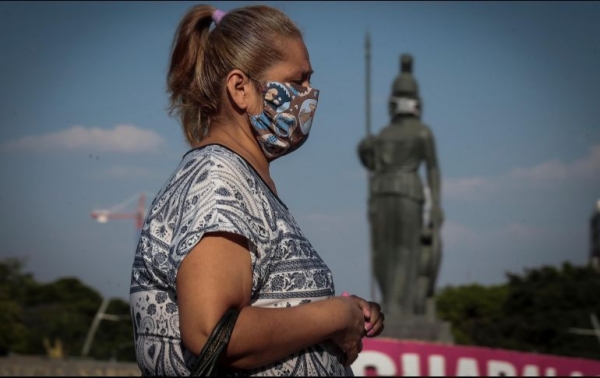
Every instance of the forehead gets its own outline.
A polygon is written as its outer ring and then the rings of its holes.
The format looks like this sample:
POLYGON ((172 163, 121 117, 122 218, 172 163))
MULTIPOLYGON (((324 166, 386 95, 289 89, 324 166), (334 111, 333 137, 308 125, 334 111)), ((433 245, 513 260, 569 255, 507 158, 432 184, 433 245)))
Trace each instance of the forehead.
POLYGON ((283 54, 283 59, 272 67, 266 74, 285 75, 290 75, 306 73, 312 70, 308 51, 303 41, 297 38, 280 41, 281 45, 280 47, 283 54))
POLYGON ((308 51, 304 43, 301 39, 294 39, 286 44, 285 50, 285 59, 288 63, 306 68, 310 68, 310 60, 308 51))

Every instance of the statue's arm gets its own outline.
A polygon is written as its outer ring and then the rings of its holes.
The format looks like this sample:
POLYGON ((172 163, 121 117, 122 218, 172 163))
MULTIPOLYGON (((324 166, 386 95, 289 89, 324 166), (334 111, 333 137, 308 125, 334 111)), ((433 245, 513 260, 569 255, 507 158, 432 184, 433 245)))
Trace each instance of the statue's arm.
POLYGON ((361 163, 365 166, 368 170, 373 171, 375 170, 375 137, 371 135, 368 135, 363 138, 359 144, 358 148, 358 152, 361 163))
POLYGON ((435 142, 433 135, 430 129, 426 127, 426 131, 423 134, 425 150, 425 159, 427 171, 427 179, 430 190, 432 203, 431 206, 431 220, 434 224, 434 227, 439 227, 443 221, 443 215, 441 207, 441 185, 440 172, 438 164, 435 142))

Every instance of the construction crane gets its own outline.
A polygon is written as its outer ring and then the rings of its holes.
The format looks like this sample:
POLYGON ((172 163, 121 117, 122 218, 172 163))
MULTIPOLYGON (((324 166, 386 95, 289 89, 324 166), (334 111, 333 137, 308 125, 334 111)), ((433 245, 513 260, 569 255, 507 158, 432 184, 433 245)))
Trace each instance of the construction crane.
MULTIPOLYGON (((136 232, 141 232, 145 216, 145 205, 146 197, 153 194, 146 191, 138 193, 116 205, 108 209, 98 209, 91 212, 91 217, 100 223, 106 223, 111 219, 134 219, 136 227, 136 232), (125 208, 137 200, 137 206, 134 212, 122 212, 125 208)), ((128 316, 123 316, 108 314, 106 312, 111 299, 104 298, 88 332, 81 352, 83 357, 87 357, 94 341, 95 335, 101 321, 104 320, 116 321, 129 318, 128 316)))
POLYGON ((136 230, 141 230, 145 216, 145 206, 146 196, 150 193, 146 192, 142 192, 136 194, 122 202, 108 209, 97 209, 91 212, 91 217, 100 223, 106 223, 111 219, 134 219, 136 224, 136 230), (135 201, 137 199, 138 206, 134 212, 122 212, 124 208, 125 208, 135 201))

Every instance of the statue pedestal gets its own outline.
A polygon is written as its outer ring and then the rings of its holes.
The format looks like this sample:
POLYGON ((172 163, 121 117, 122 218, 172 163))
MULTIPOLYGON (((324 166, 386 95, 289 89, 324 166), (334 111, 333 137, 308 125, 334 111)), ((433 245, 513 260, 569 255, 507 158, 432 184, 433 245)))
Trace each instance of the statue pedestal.
POLYGON ((415 340, 429 342, 434 342, 448 344, 453 344, 453 337, 451 331, 451 326, 449 322, 431 319, 430 317, 415 315, 391 317, 386 316, 384 329, 380 336, 383 337, 405 340, 415 340))

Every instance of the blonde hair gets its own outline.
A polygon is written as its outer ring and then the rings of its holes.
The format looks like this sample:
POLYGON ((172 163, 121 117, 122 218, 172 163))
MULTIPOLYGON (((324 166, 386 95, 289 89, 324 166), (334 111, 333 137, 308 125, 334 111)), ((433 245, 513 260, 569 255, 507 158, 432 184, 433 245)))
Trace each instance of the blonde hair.
POLYGON ((211 122, 219 112, 225 77, 233 69, 239 69, 254 78, 261 79, 265 70, 283 58, 281 38, 302 38, 301 32, 291 19, 282 12, 269 6, 249 6, 229 11, 211 31, 212 16, 216 8, 210 5, 197 5, 188 10, 180 22, 172 44, 170 63, 167 79, 167 86, 170 97, 169 115, 178 114, 188 143, 193 144, 201 141, 206 134, 211 122))

